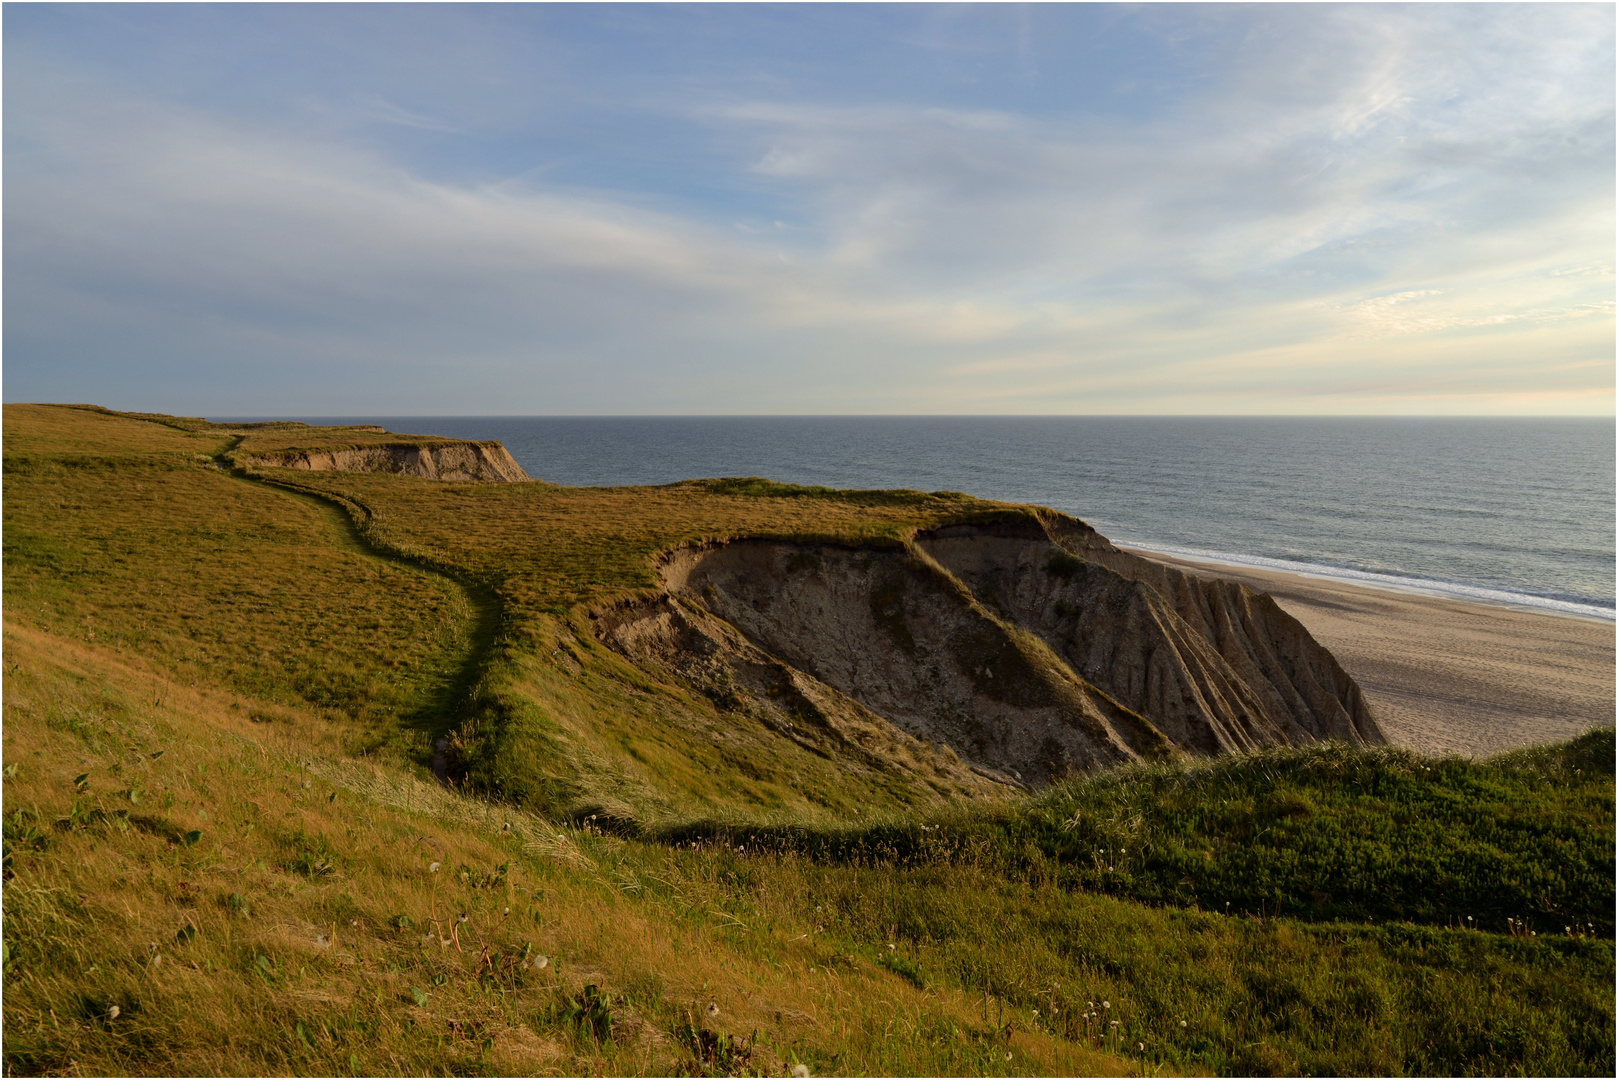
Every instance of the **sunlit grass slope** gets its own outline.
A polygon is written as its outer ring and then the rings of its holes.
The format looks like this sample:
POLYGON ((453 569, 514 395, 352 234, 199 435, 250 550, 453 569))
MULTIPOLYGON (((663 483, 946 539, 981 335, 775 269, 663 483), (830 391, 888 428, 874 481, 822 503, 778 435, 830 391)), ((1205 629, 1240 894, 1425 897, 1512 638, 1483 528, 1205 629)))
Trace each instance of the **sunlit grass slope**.
POLYGON ((547 813, 635 821, 720 813, 840 819, 909 806, 935 805, 962 792, 922 770, 856 768, 806 750, 753 720, 719 713, 712 701, 655 681, 595 641, 581 600, 624 595, 653 583, 652 552, 687 538, 780 526, 853 538, 896 535, 907 526, 958 509, 964 499, 883 493, 759 499, 749 491, 717 496, 699 487, 580 493, 544 484, 453 484, 402 477, 342 476, 346 480, 382 479, 416 532, 387 531, 343 488, 336 502, 326 497, 331 474, 263 470, 279 483, 261 483, 218 467, 234 448, 286 448, 291 433, 316 446, 356 433, 290 425, 210 426, 195 419, 134 417, 86 408, 6 407, 6 548, 8 617, 88 641, 103 640, 164 660, 173 677, 189 684, 206 674, 271 706, 302 702, 361 721, 353 737, 406 746, 420 765, 431 761, 433 738, 446 735, 458 779, 547 813), (458 548, 449 554, 419 540, 428 522, 458 548))
POLYGON ((657 586, 656 553, 691 542, 745 535, 896 546, 919 527, 1032 511, 951 493, 834 491, 744 479, 691 481, 662 487, 570 488, 544 484, 422 485, 407 477, 256 469, 253 475, 332 498, 349 507, 361 531, 375 546, 476 583, 501 605, 500 630, 474 704, 452 740, 466 783, 544 813, 610 812, 613 821, 637 823, 732 805, 745 814, 849 818, 884 808, 938 804, 940 792, 904 771, 863 775, 850 787, 843 767, 803 751, 761 726, 692 698, 682 687, 658 683, 596 640, 589 612, 653 592, 657 586))
POLYGON ((1000 849, 901 852, 884 828, 851 835, 863 852, 829 859, 719 838, 663 844, 602 836, 458 796, 374 760, 347 758, 329 719, 293 708, 276 724, 255 724, 230 707, 237 694, 202 686, 149 697, 156 670, 112 649, 16 630, 5 639, 5 1060, 8 1073, 441 1073, 780 1071, 800 1060, 819 1074, 1236 1073, 1610 1074, 1612 943, 1549 931, 1515 939, 1501 922, 1474 930, 1263 919, 1143 905, 1067 887, 1058 862, 1029 847, 1015 867, 1000 849))
POLYGON ((7 406, 5 416, 5 595, 7 619, 160 660, 159 683, 206 681, 253 695, 269 716, 279 706, 304 702, 360 722, 350 730, 355 737, 380 738, 404 721, 422 726, 449 704, 474 645, 476 615, 464 591, 440 575, 373 556, 353 535, 343 513, 329 504, 235 477, 215 466, 213 455, 231 441, 216 434, 191 434, 151 423, 74 410, 7 406))
POLYGON ((907 769, 851 771, 648 677, 593 641, 587 611, 652 587, 651 554, 684 540, 746 532, 894 542, 914 525, 1007 509, 951 495, 810 492, 751 481, 590 490, 303 473, 245 477, 215 466, 258 431, 81 409, 5 407, 4 1060, 16 1074, 781 1072, 802 1061, 817 1074, 1251 1073, 1612 1074, 1612 734, 1481 764, 1325 748, 1100 775, 1026 798, 952 799, 907 769), (434 735, 457 734, 473 789, 445 790, 426 769, 434 735))

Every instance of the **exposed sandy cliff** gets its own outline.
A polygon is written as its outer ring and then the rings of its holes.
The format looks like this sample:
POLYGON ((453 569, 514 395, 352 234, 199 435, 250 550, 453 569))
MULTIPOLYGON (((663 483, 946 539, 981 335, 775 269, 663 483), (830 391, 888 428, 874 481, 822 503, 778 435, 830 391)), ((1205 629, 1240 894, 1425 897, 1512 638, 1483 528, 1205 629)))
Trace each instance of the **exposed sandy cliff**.
POLYGON ((957 525, 919 534, 903 546, 852 547, 747 538, 670 552, 662 561, 666 593, 654 602, 617 608, 599 619, 601 638, 642 666, 695 683, 723 706, 771 710, 820 739, 857 716, 859 725, 889 724, 922 743, 943 745, 971 763, 1036 785, 1110 763, 1184 753, 1199 755, 1326 740, 1375 745, 1386 741, 1353 681, 1322 646, 1268 597, 1236 584, 1202 580, 1126 554, 1073 518, 1012 515, 1000 523, 957 525))
POLYGON ((402 443, 333 450, 300 450, 244 455, 237 459, 243 466, 274 467, 321 471, 392 473, 454 481, 525 482, 531 479, 499 442, 457 442, 433 444, 402 443))

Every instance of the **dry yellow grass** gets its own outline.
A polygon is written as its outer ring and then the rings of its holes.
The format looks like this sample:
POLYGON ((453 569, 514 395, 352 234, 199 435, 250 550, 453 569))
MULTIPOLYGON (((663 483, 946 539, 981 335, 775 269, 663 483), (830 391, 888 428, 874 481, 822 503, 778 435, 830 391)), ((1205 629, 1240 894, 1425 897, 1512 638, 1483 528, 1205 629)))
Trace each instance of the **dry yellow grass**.
POLYGON ((15 628, 6 634, 5 811, 38 820, 49 837, 42 850, 20 844, 7 886, 6 1055, 14 1071, 117 1073, 679 1072, 698 1063, 670 1034, 688 1010, 702 1027, 749 1041, 755 1066, 778 1071, 796 1057, 861 1073, 955 1070, 989 1053, 1014 1055, 1004 1072, 1123 1072, 1124 1062, 1027 1027, 1012 1034, 1009 1052, 986 1045, 981 1001, 956 989, 928 993, 823 941, 793 895, 756 897, 738 914, 728 852, 648 850, 455 795, 376 759, 342 757, 341 740, 319 716, 291 708, 273 725, 247 721, 234 695, 206 687, 175 687, 161 704, 114 688, 161 684, 160 671, 105 650, 15 628), (555 1015, 588 982, 607 988, 613 1002, 613 1037, 604 1043, 569 1033, 555 1015), (962 1032, 938 1045, 940 1029, 962 1032))

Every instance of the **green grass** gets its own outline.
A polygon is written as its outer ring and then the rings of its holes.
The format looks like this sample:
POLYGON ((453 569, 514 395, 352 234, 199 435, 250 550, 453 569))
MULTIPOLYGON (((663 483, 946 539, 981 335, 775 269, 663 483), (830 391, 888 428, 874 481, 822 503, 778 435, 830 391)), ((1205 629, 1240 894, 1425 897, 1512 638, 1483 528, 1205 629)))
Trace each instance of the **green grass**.
POLYGON ((1017 800, 964 803, 901 769, 849 771, 648 676, 592 640, 586 611, 652 587, 652 553, 686 539, 752 533, 893 542, 919 525, 1011 510, 943 493, 835 493, 730 479, 634 490, 450 484, 393 477, 265 474, 335 502, 213 468, 235 429, 79 409, 5 407, 4 1066, 12 1074, 780 1073, 799 1060, 821 1074, 1613 1074, 1613 732, 1479 762, 1327 747, 1104 773, 1017 800), (427 731, 452 731, 483 774, 482 798, 434 784, 424 769, 427 731))
MULTIPOLYGON (((221 683, 273 706, 303 702, 355 720, 368 738, 383 737, 399 723, 431 727, 463 674, 477 626, 476 609, 464 591, 439 575, 377 558, 351 537, 342 515, 329 505, 235 478, 185 453, 117 457, 37 453, 16 457, 5 457, 5 576, 8 618, 70 637, 164 660, 164 681, 221 683)), ((8 416, 7 447, 19 425, 8 416)))
POLYGON ((1335 745, 1270 751, 1201 763, 1130 766, 1066 783, 1001 810, 861 827, 753 826, 697 822, 666 827, 657 834, 664 842, 719 841, 846 864, 949 865, 969 862, 1010 878, 1149 904, 1261 917, 1284 915, 1307 922, 1407 922, 1525 934, 1579 932, 1609 938, 1613 935, 1613 729, 1595 730, 1566 744, 1511 754, 1491 761, 1429 760, 1396 748, 1357 750, 1335 745))

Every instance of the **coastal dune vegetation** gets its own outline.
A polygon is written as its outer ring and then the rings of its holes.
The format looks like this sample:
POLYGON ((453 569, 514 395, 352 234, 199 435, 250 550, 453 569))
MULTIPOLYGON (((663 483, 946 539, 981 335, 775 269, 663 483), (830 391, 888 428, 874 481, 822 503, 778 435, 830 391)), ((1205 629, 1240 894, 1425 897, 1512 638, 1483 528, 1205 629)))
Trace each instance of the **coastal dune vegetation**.
MULTIPOLYGON (((1067 621, 1017 614, 1026 596, 1107 596, 1129 628, 1156 626, 1236 700, 1253 677, 1236 657, 1231 682, 1186 629, 1199 595, 1115 579, 1107 547, 1051 513, 942 492, 842 492, 734 478, 638 488, 566 488, 512 475, 492 447, 357 428, 225 424, 81 406, 5 406, 4 1048, 6 1070, 18 1074, 377 1073, 936 1074, 1612 1074, 1613 1068, 1613 731, 1487 760, 1428 759, 1384 745, 1335 665, 1292 643, 1326 729, 1207 727, 1235 745, 1207 750, 1085 660, 1096 651, 1067 621), (994 658, 1029 664, 1049 688, 1032 707, 1093 710, 1107 760, 985 758, 935 717, 892 723, 881 700, 754 629, 719 576, 669 588, 676 553, 724 550, 741 539, 792 546, 783 559, 852 552, 914 559, 994 658), (969 530, 1034 551, 1027 575, 998 578, 923 539, 969 530), (1067 536, 1069 564, 1036 545, 1067 536)), ((859 611, 896 659, 932 647, 877 594, 859 611)), ((1258 599, 1237 597, 1251 611, 1250 640, 1291 640, 1258 599)), ((960 700, 1008 700, 989 664, 960 700)))

